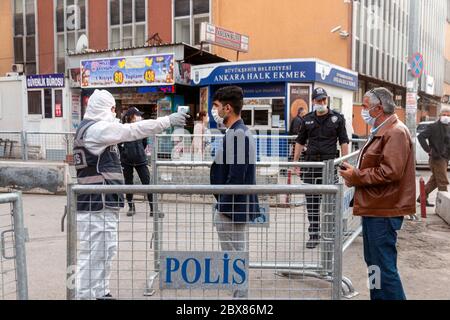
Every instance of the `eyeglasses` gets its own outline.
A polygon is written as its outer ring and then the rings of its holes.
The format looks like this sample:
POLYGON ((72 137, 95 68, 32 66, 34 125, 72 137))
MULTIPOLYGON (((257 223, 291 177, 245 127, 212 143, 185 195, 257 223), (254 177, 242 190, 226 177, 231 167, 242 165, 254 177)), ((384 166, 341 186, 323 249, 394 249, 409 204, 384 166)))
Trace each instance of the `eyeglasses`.
POLYGON ((368 92, 374 94, 380 102, 380 105, 383 106, 382 100, 381 99, 376 92, 375 89, 372 89, 368 92))

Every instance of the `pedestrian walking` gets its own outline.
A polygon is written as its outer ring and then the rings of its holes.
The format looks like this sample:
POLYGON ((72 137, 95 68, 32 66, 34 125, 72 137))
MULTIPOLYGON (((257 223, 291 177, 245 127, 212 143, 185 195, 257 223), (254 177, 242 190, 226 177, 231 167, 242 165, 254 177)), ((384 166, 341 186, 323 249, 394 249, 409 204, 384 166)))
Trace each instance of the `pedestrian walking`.
MULTIPOLYGON (((429 154, 429 164, 432 175, 427 183, 425 187, 426 199, 426 206, 431 207, 435 206, 428 201, 429 194, 437 188, 440 191, 448 191, 448 185, 449 183, 447 171, 450 158, 450 107, 441 107, 440 116, 439 120, 432 124, 428 125, 426 129, 418 135, 418 140, 424 151, 429 154)), ((417 200, 420 204, 420 196, 417 200)))

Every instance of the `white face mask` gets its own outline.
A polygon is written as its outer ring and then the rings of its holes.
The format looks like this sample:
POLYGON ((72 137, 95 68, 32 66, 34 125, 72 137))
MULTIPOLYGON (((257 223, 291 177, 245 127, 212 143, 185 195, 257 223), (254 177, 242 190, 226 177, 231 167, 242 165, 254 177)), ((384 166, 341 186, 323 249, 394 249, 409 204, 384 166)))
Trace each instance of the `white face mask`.
POLYGON ((116 115, 118 115, 114 112, 112 112, 111 115, 111 122, 117 121, 116 120, 116 115))
POLYGON ((220 117, 217 109, 215 108, 213 108, 211 112, 212 115, 216 123, 220 125, 223 124, 224 124, 224 118, 220 117))
POLYGON ((326 111, 327 110, 327 106, 326 105, 316 104, 314 106, 313 104, 313 109, 314 113, 316 111, 322 113, 326 111))
POLYGON ((136 116, 135 118, 135 122, 137 122, 142 121, 142 117, 140 116, 136 116))
POLYGON ((379 117, 375 118, 370 115, 370 110, 374 109, 372 108, 370 109, 362 109, 361 111, 361 115, 363 119, 369 126, 374 127, 375 125, 376 119, 379 117))
POLYGON ((450 117, 448 116, 441 116, 440 119, 441 123, 446 124, 446 125, 450 124, 450 117))

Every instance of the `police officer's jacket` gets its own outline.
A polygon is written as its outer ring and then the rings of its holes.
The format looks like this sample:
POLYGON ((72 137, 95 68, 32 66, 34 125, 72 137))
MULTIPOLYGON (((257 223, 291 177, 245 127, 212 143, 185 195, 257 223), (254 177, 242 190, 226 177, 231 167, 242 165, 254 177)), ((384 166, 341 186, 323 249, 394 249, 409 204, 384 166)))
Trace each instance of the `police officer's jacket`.
MULTIPOLYGON (((155 120, 146 120, 130 124, 122 124, 115 122, 100 120, 100 116, 95 119, 87 119, 82 121, 76 133, 74 144, 74 160, 79 184, 94 185, 119 185, 124 183, 122 169, 117 145, 118 143, 138 140, 162 132, 170 127, 170 122, 169 117, 162 117, 155 120)), ((85 212, 89 211, 94 212, 100 211, 106 208, 116 208, 123 207, 123 196, 116 194, 87 194, 85 195, 79 195, 77 199, 77 210, 85 212)))
MULTIPOLYGON (((95 155, 85 148, 84 141, 86 130, 97 122, 90 120, 83 120, 77 130, 74 143, 74 157, 77 174, 77 179, 79 184, 96 185, 120 185, 124 184, 124 179, 117 145, 108 146, 100 155, 95 155)), ((77 199, 77 211, 100 211, 106 207, 115 208, 124 206, 123 198, 123 194, 80 194, 77 199)))
POLYGON ((307 149, 305 153, 305 161, 322 161, 336 158, 338 156, 337 147, 338 140, 340 145, 349 143, 349 139, 347 134, 344 115, 329 109, 329 112, 323 116, 317 116, 316 112, 311 112, 306 115, 303 120, 303 125, 296 140, 300 145, 307 145, 307 149))

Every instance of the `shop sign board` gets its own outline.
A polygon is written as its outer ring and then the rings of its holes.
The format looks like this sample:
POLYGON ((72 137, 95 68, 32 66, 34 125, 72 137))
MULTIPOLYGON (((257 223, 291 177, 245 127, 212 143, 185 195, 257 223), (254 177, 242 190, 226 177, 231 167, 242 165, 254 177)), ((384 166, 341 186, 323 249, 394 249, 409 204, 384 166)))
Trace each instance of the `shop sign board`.
POLYGON ((83 60, 80 62, 81 74, 81 88, 87 88, 129 87, 156 86, 169 86, 175 84, 174 77, 174 54, 156 54, 158 55, 135 56, 108 58, 88 60, 83 60))

